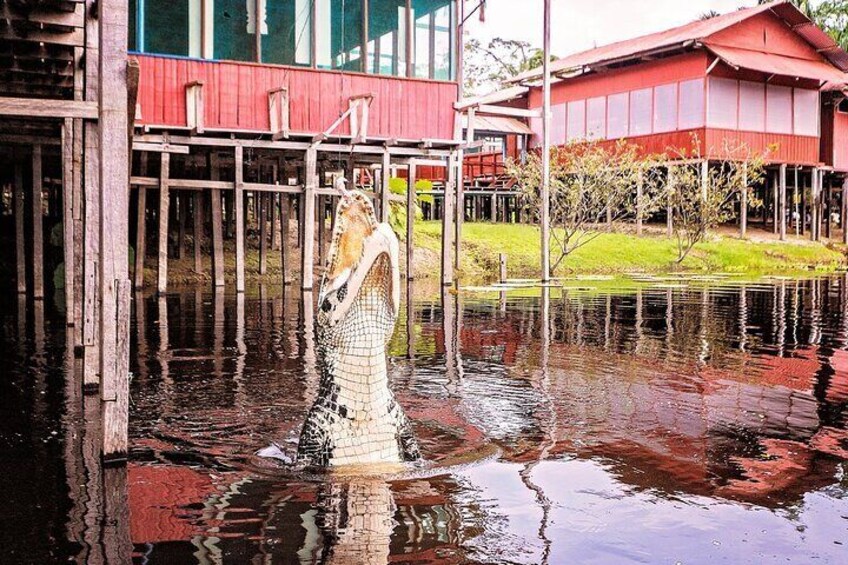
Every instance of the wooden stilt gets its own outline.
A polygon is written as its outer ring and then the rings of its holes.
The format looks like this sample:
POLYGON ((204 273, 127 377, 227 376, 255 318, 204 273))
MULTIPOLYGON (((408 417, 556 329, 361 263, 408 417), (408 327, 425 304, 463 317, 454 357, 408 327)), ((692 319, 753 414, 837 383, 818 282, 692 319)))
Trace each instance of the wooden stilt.
POLYGON ((324 265, 326 257, 325 253, 326 219, 325 215, 326 211, 326 206, 325 197, 318 195, 317 200, 316 218, 317 224, 318 252, 318 259, 319 265, 324 265))
POLYGON ((779 234, 779 188, 780 184, 779 175, 779 171, 775 171, 772 177, 772 189, 771 193, 772 199, 772 213, 773 233, 779 234))
POLYGON ((833 190, 832 181, 829 177, 825 189, 826 202, 825 223, 825 235, 829 240, 832 236, 832 226, 833 204, 833 190))
POLYGON ((643 174, 640 172, 637 179, 636 194, 636 235, 641 237, 643 230, 643 187, 644 181, 643 174))
POLYGON ((288 246, 289 238, 289 220, 291 212, 291 198, 286 194, 281 194, 280 219, 280 235, 281 269, 283 285, 291 283, 288 246))
POLYGON ((237 293, 241 293, 245 291, 245 248, 244 233, 245 229, 244 198, 244 184, 243 175, 244 171, 243 154, 243 146, 237 145, 235 151, 234 215, 236 246, 235 254, 236 277, 236 289, 237 293))
POLYGON ((779 235, 781 241, 785 241, 787 232, 786 220, 787 216, 787 197, 786 182, 787 164, 781 164, 778 173, 779 177, 778 182, 779 186, 778 205, 778 211, 779 235))
POLYGON ((315 191, 318 187, 317 162, 317 149, 311 148, 306 151, 305 158, 305 187, 301 202, 303 210, 300 228, 302 243, 301 287, 305 290, 311 290, 313 286, 314 240, 315 191))
POLYGON ((234 229, 235 225, 234 216, 234 194, 229 192, 225 194, 224 201, 225 225, 225 237, 231 240, 234 236, 234 229))
POLYGON ((178 208, 178 227, 177 250, 177 258, 182 261, 185 257, 185 246, 188 218, 187 196, 181 192, 177 192, 175 200, 178 208))
POLYGON ((25 237, 24 227, 25 223, 25 193, 23 171, 23 167, 19 158, 16 158, 14 168, 15 231, 16 247, 17 285, 17 291, 20 295, 26 293, 26 260, 25 237))
POLYGON ((819 193, 819 185, 820 177, 818 168, 812 168, 811 187, 811 210, 810 215, 811 219, 810 234, 812 241, 819 241, 819 236, 818 232, 819 224, 819 202, 820 198, 819 193))
POLYGON ((202 273, 202 244, 204 232, 204 226, 203 217, 204 213, 203 194, 200 190, 193 194, 192 208, 193 230, 193 245, 194 267, 195 272, 199 274, 202 273))
POLYGON ((159 293, 165 293, 167 289, 168 265, 168 231, 170 211, 169 177, 170 159, 170 154, 164 151, 161 155, 159 209, 158 255, 158 270, 157 289, 159 293))
POLYGON ((674 183, 674 173, 673 168, 669 167, 668 172, 667 184, 668 196, 668 201, 666 209, 667 213, 667 237, 673 237, 673 216, 672 195, 674 190, 676 190, 674 183))
POLYGON ((135 289, 142 289, 144 285, 144 265, 146 254, 146 203, 147 189, 141 185, 137 190, 137 216, 136 237, 134 267, 134 285, 135 289))
POLYGON ((220 189, 214 189, 210 190, 211 206, 212 249, 213 276, 213 280, 215 288, 220 288, 224 287, 224 261, 223 238, 224 227, 222 213, 222 197, 220 189))
POLYGON ((269 206, 270 241, 270 250, 274 251, 279 249, 279 242, 277 228, 277 204, 278 196, 275 192, 268 196, 269 206))
POLYGON ((842 240, 843 244, 848 244, 848 227, 848 175, 843 180, 841 198, 841 207, 840 226, 842 229, 842 240))
POLYGON ((407 214, 406 237, 407 273, 407 280, 414 280, 414 226, 417 198, 415 188, 417 173, 417 165, 413 160, 408 166, 407 196, 406 201, 407 214))
POLYGON ((74 234, 73 169, 73 142, 74 128, 72 119, 65 119, 61 129, 62 145, 62 205, 64 285, 64 291, 66 315, 66 326, 73 326, 75 322, 74 317, 74 285, 76 265, 74 254, 74 234))
POLYGON ((259 202, 259 213, 258 217, 259 225, 259 274, 264 276, 267 272, 268 235, 267 232, 267 218, 269 203, 269 195, 257 192, 255 195, 259 202))
POLYGON ((453 241, 454 231, 453 218, 454 214, 453 209, 453 204, 455 195, 454 191, 456 187, 456 156, 454 152, 451 152, 447 164, 448 179, 445 184, 442 211, 442 242, 441 273, 443 286, 453 285, 454 276, 454 265, 452 254, 454 250, 453 241))
POLYGON ((34 145, 32 149, 32 220, 33 272, 33 297, 38 300, 44 299, 44 278, 43 271, 44 267, 43 244, 43 183, 42 160, 42 146, 34 145))
POLYGON ((745 238, 747 233, 748 189, 749 191, 748 182, 748 174, 747 163, 743 165, 744 169, 744 185, 740 195, 740 237, 745 238))
POLYGON ((389 182, 391 177, 390 162, 390 155, 388 151, 382 153, 382 160, 380 186, 380 222, 389 222, 390 206, 390 191, 389 182))
MULTIPOLYGON (((800 225, 800 235, 805 235, 807 228, 807 207, 806 182, 805 179, 800 188, 801 203, 800 218, 799 217, 800 225)), ((798 177, 796 173, 796 180, 798 177)))

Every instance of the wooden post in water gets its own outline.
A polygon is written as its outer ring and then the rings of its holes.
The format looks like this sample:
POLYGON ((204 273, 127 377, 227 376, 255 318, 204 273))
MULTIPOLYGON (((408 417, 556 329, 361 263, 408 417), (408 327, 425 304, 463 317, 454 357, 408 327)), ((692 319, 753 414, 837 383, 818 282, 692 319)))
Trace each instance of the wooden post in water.
POLYGON ((192 209, 193 229, 193 245, 194 267, 195 272, 199 274, 202 273, 202 244, 204 232, 204 221, 203 223, 204 209, 203 192, 197 190, 193 195, 192 209))
POLYGON ((43 270, 44 266, 43 245, 43 183, 42 160, 42 145, 34 145, 32 149, 32 211, 32 243, 33 255, 32 259, 33 287, 33 297, 37 300, 44 299, 44 279, 43 270))
POLYGON ((135 289, 142 289, 144 285, 144 265, 146 253, 146 203, 147 189, 143 186, 139 186, 136 191, 137 195, 137 215, 136 238, 134 265, 134 285, 135 289))
MULTIPOLYGON (((213 283, 216 288, 221 288, 225 285, 224 272, 224 261, 223 242, 225 227, 222 212, 222 195, 220 189, 211 189, 210 195, 212 250, 212 259, 213 283)), ((220 180, 220 168, 218 154, 212 151, 209 156, 210 180, 215 181, 220 180)))
POLYGON ((16 152, 15 157, 14 171, 15 229, 16 250, 17 284, 17 292, 20 294, 26 294, 26 259, 25 236, 24 226, 25 222, 25 189, 23 185, 23 167, 21 163, 19 152, 16 152))
POLYGON ((749 188, 748 183, 748 163, 743 163, 743 173, 744 185, 740 194, 740 237, 745 239, 747 232, 747 219, 748 197, 748 192, 749 188))
POLYGON ((315 220, 317 223, 318 255, 318 261, 319 265, 323 265, 325 261, 326 253, 325 245, 326 241, 326 201, 324 195, 318 195, 317 199, 316 216, 315 220))
POLYGON ((264 276, 267 272, 267 259, 268 247, 267 220, 269 201, 268 195, 261 192, 256 192, 255 195, 259 202, 259 214, 258 218, 259 222, 259 274, 264 276))
POLYGON ((840 220, 842 231, 842 240, 843 244, 848 244, 848 227, 848 175, 843 179, 842 190, 841 215, 840 220))
POLYGON ((504 284, 507 280, 507 255, 502 252, 499 256, 499 282, 504 284))
POLYGON ((674 181, 674 172, 672 166, 668 166, 667 185, 668 199, 666 208, 667 214, 667 237, 671 238, 673 235, 673 191, 675 190, 674 181))
POLYGON ((810 233, 812 241, 819 241, 819 229, 820 225, 819 221, 820 201, 820 176, 818 167, 814 167, 812 170, 812 176, 811 185, 812 189, 811 204, 811 220, 810 233))
MULTIPOLYGON (((413 159, 408 166, 408 173, 406 206, 407 210, 406 241, 407 269, 407 280, 414 280, 414 246, 413 242, 414 236, 414 226, 417 196, 415 190, 417 171, 417 165, 413 159)), ((408 295, 407 300, 412 299, 408 295)))
POLYGON ((447 163, 447 179, 444 186, 444 190, 442 206, 442 249, 441 266, 442 286, 453 285, 453 275, 454 275, 452 255, 453 245, 452 237, 453 235, 453 204, 456 173, 455 151, 451 151, 447 163))
POLYGON ((63 239, 64 291, 66 315, 66 326, 74 326, 74 285, 76 264, 74 254, 73 165, 73 137, 74 133, 73 120, 68 118, 63 121, 61 132, 62 184, 62 202, 63 206, 62 215, 63 239))
POLYGON ((772 210, 773 234, 779 234, 779 191, 780 180, 779 179, 779 170, 774 173, 772 180, 772 210))
POLYGON ((778 196, 779 232, 780 240, 785 242, 787 231, 786 219, 787 217, 787 189, 786 182, 787 166, 785 163, 780 165, 778 175, 779 173, 779 198, 778 196))
POLYGON ((243 177, 244 171, 243 148, 241 145, 236 145, 234 153, 235 170, 234 173, 234 214, 236 246, 235 255, 236 277, 236 289, 237 293, 241 293, 245 291, 245 241, 244 237, 245 229, 244 196, 244 182, 243 177))
POLYGON ((282 193, 280 196, 281 200, 280 204, 280 250, 282 281, 284 286, 291 282, 290 273, 288 245, 289 237, 289 222, 292 208, 291 204, 291 200, 288 194, 282 193))
POLYGON ((157 289, 159 293, 165 293, 167 289, 168 265, 168 226, 170 201, 169 188, 169 179, 170 153, 164 152, 161 155, 159 209, 158 257, 158 278, 157 289))
POLYGON ((317 149, 311 148, 306 150, 305 157, 305 186, 302 195, 302 219, 300 228, 302 243, 301 285, 303 290, 311 290, 313 286, 313 268, 314 264, 315 194, 318 187, 317 160, 317 149))
POLYGON ((185 257, 185 246, 188 218, 188 196, 181 191, 176 193, 176 202, 178 206, 178 227, 177 258, 182 261, 185 257))
POLYGON ((643 230, 643 204, 644 176, 644 172, 640 171, 637 179, 636 194, 636 235, 641 237, 643 230))
POLYGON ((551 111, 551 79, 549 69, 551 34, 551 0, 544 0, 543 27, 543 85, 542 114, 543 129, 542 152, 542 174, 540 195, 541 199, 540 229, 541 235, 541 282, 547 282, 550 276, 550 147, 552 118, 551 111))
POLYGON ((389 183, 391 175, 390 164, 390 154, 387 149, 382 155, 380 196, 380 222, 389 222, 390 206, 390 190, 389 183))

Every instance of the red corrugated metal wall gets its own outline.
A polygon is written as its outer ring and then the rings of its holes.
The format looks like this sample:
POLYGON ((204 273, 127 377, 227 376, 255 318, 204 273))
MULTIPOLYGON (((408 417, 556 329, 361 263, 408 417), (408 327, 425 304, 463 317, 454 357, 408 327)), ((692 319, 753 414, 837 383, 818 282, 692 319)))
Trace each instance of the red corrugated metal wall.
POLYGON ((833 160, 832 164, 836 170, 843 171, 848 171, 848 114, 836 111, 833 114, 833 135, 832 150, 833 160))
MULTIPOLYGON (((141 108, 141 117, 136 122, 146 125, 186 126, 185 84, 194 81, 203 81, 206 128, 267 131, 269 127, 267 92, 286 85, 290 90, 291 131, 314 133, 326 130, 347 106, 349 96, 364 93, 374 94, 369 123, 369 135, 407 139, 453 139, 454 115, 453 104, 457 98, 456 83, 386 77, 244 63, 206 61, 146 55, 139 55, 140 77, 138 100, 141 108)), ((336 133, 348 133, 348 124, 343 124, 336 133)))

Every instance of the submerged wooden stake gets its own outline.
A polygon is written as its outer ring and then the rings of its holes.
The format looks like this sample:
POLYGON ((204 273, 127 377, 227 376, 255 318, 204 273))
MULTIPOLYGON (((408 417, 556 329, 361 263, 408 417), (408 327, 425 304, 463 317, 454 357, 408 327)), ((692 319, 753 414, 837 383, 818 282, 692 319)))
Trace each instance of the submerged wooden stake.
POLYGON ((168 265, 168 223, 170 212, 169 178, 170 154, 164 151, 161 155, 160 181, 159 212, 158 253, 158 270, 157 289, 159 293, 165 293, 167 289, 168 265))
POLYGON ((44 281, 43 270, 44 266, 43 247, 43 183, 42 160, 42 147, 34 144, 32 152, 32 206, 33 266, 33 297, 38 300, 44 299, 44 281))
POLYGON ((19 159, 15 159, 14 172, 15 191, 14 195, 15 203, 15 228, 16 250, 17 278, 17 292, 21 294, 26 293, 26 260, 24 222, 25 208, 25 189, 23 185, 23 167, 19 159))
POLYGON ((234 214, 235 224, 236 252, 235 260, 236 270, 236 289, 237 293, 242 293, 245 289, 245 256, 244 233, 245 229, 244 214, 244 206, 243 189, 244 185, 243 176, 243 147, 239 145, 235 147, 235 175, 234 196, 235 210, 234 214))

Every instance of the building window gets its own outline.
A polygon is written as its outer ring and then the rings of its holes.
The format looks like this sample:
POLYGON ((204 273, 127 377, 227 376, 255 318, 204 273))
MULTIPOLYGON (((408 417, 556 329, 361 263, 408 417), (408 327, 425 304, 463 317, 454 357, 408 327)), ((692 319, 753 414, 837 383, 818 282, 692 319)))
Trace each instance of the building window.
POLYGON ((629 93, 625 92, 608 96, 607 119, 607 137, 610 139, 621 139, 627 137, 629 130, 629 93))
POLYGON ((678 128, 682 130, 697 128, 704 126, 704 108, 705 104, 704 79, 695 79, 693 80, 684 81, 679 84, 679 107, 678 128))
MULTIPOLYGON (((255 44, 255 34, 256 26, 254 10, 255 2, 248 0, 215 0, 213 4, 214 38, 214 59, 245 61, 256 61, 255 44)), ((267 34, 267 21, 261 18, 260 29, 267 34)))
POLYGON ((368 72, 387 75, 406 76, 406 23, 407 17, 406 0, 369 0, 368 22, 368 72))
POLYGON ((738 129, 738 115, 739 95, 738 84, 736 80, 720 78, 710 78, 708 89, 708 126, 723 129, 738 129))
POLYGON ((739 129, 743 131, 765 132, 766 108, 766 103, 765 84, 761 83, 746 81, 740 81, 739 86, 740 101, 739 104, 739 129))
POLYGON ((449 0, 412 0, 412 4, 414 27, 414 72, 417 77, 445 80, 452 80, 453 74, 453 3, 449 0))
POLYGON ((789 87, 785 87, 773 85, 767 85, 766 118, 766 131, 770 133, 785 134, 792 134, 792 89, 789 87))
POLYGON ((809 136, 819 136, 819 99, 818 92, 813 90, 801 89, 795 88, 794 93, 794 132, 796 135, 809 136))
POLYGON ((585 100, 567 102, 567 142, 579 141, 585 139, 586 135, 586 107, 585 100))
POLYGON ((597 97, 587 100, 587 115, 586 120, 587 128, 586 137, 589 139, 604 139, 606 136, 606 97, 597 97))
POLYGON ((843 99, 838 102, 838 103, 836 107, 837 108, 837 112, 845 114, 848 114, 848 99, 843 99))
POLYGON ((677 127, 678 123, 678 87, 677 83, 659 86, 654 89, 654 132, 658 133, 674 131, 677 127))
POLYGON ((551 111, 552 116, 551 123, 551 145, 562 145, 566 143, 566 105, 565 103, 552 106, 551 111))
POLYGON ((312 15, 312 0, 264 0, 266 29, 262 31, 262 62, 290 65, 311 65, 312 15))
POLYGON ((358 71, 362 71, 362 0, 315 0, 317 50, 316 59, 318 67, 358 71))
POLYGON ((647 88, 630 92, 630 118, 629 127, 631 136, 636 136, 650 134, 652 131, 652 88, 647 88))
POLYGON ((129 0, 130 19, 129 48, 141 52, 186 56, 193 55, 190 43, 190 27, 199 29, 199 9, 192 10, 196 2, 165 0, 129 0), (196 10, 196 18, 192 19, 196 10))

